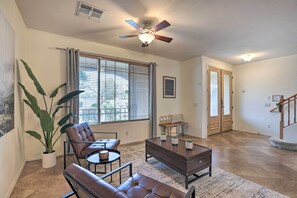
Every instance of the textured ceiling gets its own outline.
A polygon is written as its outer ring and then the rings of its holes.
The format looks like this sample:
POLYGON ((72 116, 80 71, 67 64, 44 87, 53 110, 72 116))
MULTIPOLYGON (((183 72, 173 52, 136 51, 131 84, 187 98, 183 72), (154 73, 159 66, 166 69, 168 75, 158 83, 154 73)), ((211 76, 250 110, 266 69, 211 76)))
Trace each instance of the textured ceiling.
POLYGON ((35 29, 105 44, 179 60, 184 60, 200 55, 204 55, 232 64, 239 64, 244 62, 239 58, 242 54, 250 53, 256 56, 254 61, 283 56, 297 53, 297 0, 291 0, 84 0, 84 2, 106 10, 99 22, 80 17, 74 16, 77 1, 73 0, 16 0, 21 13, 27 26, 35 29), (170 22, 171 26, 157 33, 161 35, 172 37, 173 41, 169 44, 155 40, 148 48, 142 48, 140 42, 137 37, 123 40, 118 38, 119 35, 133 34, 138 32, 123 21, 129 19, 139 22, 147 18, 157 23, 165 19, 170 22))

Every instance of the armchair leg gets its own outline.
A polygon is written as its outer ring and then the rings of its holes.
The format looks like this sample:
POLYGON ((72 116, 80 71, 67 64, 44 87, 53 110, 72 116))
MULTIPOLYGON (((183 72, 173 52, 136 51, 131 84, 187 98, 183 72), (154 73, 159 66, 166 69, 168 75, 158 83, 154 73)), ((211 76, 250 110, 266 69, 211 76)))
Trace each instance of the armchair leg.
POLYGON ((66 168, 67 163, 66 165, 67 158, 66 153, 66 142, 64 142, 64 171, 66 168))

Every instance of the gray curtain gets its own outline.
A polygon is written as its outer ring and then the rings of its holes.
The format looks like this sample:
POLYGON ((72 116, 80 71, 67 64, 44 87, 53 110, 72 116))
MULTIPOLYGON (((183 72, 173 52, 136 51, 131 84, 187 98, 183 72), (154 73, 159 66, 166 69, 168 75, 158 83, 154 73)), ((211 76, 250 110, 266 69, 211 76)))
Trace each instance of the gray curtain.
POLYGON ((157 105, 156 88, 156 68, 157 64, 155 63, 151 63, 150 66, 150 118, 149 122, 150 132, 150 138, 153 138, 157 136, 157 105))
MULTIPOLYGON (((80 53, 78 49, 76 50, 72 48, 67 48, 66 51, 67 71, 66 89, 66 93, 80 89, 79 88, 79 59, 80 53)), ((68 107, 66 111, 67 113, 71 112, 78 116, 79 116, 79 98, 77 97, 75 98, 69 102, 69 109, 68 107)), ((79 122, 79 119, 77 118, 72 118, 70 121, 70 122, 77 123, 79 122)))

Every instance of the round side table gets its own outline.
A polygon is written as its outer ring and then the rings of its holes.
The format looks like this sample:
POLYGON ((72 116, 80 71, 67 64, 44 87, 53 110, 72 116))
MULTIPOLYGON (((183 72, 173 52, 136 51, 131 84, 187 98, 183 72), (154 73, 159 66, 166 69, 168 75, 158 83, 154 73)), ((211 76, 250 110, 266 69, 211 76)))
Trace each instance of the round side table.
MULTIPOLYGON (((119 151, 111 149, 103 149, 106 150, 109 152, 109 156, 108 158, 104 160, 100 159, 99 154, 100 151, 96 151, 92 152, 87 155, 86 159, 88 163, 87 167, 90 171, 90 166, 93 165, 94 165, 94 169, 93 173, 96 174, 105 174, 107 173, 106 169, 106 165, 109 164, 110 164, 110 173, 112 170, 112 164, 113 162, 118 160, 119 166, 120 168, 121 164, 121 154, 119 151), (104 165, 104 171, 98 172, 97 171, 97 165, 104 165)), ((121 180, 121 171, 120 173, 120 182, 121 180)), ((111 176, 111 182, 112 180, 112 174, 111 176)))

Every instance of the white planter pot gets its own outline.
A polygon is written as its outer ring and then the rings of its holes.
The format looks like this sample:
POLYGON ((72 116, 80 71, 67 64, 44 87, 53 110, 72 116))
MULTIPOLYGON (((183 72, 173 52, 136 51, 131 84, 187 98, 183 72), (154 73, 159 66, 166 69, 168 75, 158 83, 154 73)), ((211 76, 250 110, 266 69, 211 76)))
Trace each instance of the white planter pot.
POLYGON ((52 153, 48 153, 50 154, 43 153, 42 156, 42 168, 50 168, 56 165, 56 153, 54 152, 52 153))
POLYGON ((178 138, 173 138, 171 139, 172 141, 173 146, 174 145, 178 145, 178 138))
POLYGON ((160 140, 162 141, 166 141, 166 135, 160 135, 160 140))
POLYGON ((185 145, 186 149, 192 150, 193 148, 193 142, 187 142, 186 140, 185 145))

